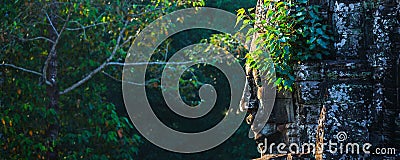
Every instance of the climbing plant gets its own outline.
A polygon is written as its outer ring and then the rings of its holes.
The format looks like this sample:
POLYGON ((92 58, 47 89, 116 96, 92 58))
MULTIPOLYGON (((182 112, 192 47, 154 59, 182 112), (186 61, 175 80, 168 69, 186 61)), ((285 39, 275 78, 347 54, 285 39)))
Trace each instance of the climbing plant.
POLYGON ((295 79, 293 67, 296 63, 300 63, 309 60, 315 60, 322 59, 323 55, 329 55, 329 46, 333 39, 330 35, 329 25, 324 24, 324 19, 320 15, 320 6, 308 4, 308 0, 287 0, 283 1, 265 0, 263 7, 267 9, 265 15, 265 19, 258 19, 254 8, 245 9, 243 8, 237 11, 238 20, 243 22, 242 28, 251 25, 254 27, 247 32, 247 38, 252 38, 256 32, 258 36, 251 42, 257 47, 246 55, 247 60, 246 64, 255 69, 259 70, 261 74, 265 75, 269 83, 274 83, 279 90, 285 90, 292 91, 292 87, 295 79), (273 62, 276 75, 276 79, 272 79, 273 70, 268 61, 273 62))

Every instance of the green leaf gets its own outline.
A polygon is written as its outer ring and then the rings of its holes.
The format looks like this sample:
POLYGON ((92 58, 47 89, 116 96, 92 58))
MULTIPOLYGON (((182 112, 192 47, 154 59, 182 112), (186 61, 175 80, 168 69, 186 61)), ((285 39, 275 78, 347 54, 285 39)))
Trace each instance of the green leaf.
POLYGON ((308 0, 297 0, 297 2, 301 4, 305 4, 308 3, 308 0))
POLYGON ((316 37, 311 37, 311 39, 306 43, 310 44, 313 43, 316 39, 316 37))
POLYGON ((303 12, 297 12, 295 15, 299 17, 301 17, 302 16, 306 14, 303 12))
POLYGON ((281 20, 285 18, 285 16, 283 15, 279 15, 277 18, 277 20, 281 20))
POLYGON ((322 48, 327 49, 328 49, 327 43, 321 39, 317 39, 317 42, 322 48))
POLYGON ((274 13, 274 11, 272 10, 268 10, 266 15, 267 17, 271 17, 274 13))
POLYGON ((324 35, 324 33, 321 28, 317 28, 316 31, 319 35, 324 35))
POLYGON ((319 20, 320 18, 313 12, 315 11, 310 11, 309 13, 312 19, 319 20))
POLYGON ((276 6, 278 8, 285 4, 285 2, 281 1, 277 3, 276 6))
POLYGON ((244 8, 240 8, 237 12, 238 17, 239 15, 243 15, 245 13, 245 9, 244 8))
POLYGON ((283 80, 282 78, 278 78, 274 83, 277 87, 283 80))
POLYGON ((235 26, 241 21, 244 16, 242 15, 238 15, 237 18, 235 26))

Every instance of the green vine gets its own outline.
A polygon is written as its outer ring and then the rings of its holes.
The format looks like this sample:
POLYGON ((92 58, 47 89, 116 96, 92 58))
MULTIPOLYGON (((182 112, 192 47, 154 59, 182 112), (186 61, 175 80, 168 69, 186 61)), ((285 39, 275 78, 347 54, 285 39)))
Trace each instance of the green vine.
POLYGON ((238 21, 243 21, 243 28, 249 25, 255 26, 248 31, 247 37, 251 38, 255 33, 259 33, 258 36, 252 43, 256 46, 254 50, 246 55, 247 60, 246 64, 255 69, 259 70, 261 74, 266 75, 267 80, 277 86, 278 90, 285 90, 292 91, 292 87, 295 81, 293 66, 298 63, 309 60, 317 60, 322 59, 323 55, 329 55, 329 47, 333 39, 330 35, 329 26, 324 24, 324 20, 320 15, 320 6, 314 5, 308 5, 308 0, 289 0, 283 1, 265 0, 264 7, 268 9, 266 13, 266 20, 257 20, 254 11, 254 7, 246 10, 242 8, 237 11, 238 21), (272 61, 275 67, 276 79, 272 79, 271 67, 265 62, 272 61))

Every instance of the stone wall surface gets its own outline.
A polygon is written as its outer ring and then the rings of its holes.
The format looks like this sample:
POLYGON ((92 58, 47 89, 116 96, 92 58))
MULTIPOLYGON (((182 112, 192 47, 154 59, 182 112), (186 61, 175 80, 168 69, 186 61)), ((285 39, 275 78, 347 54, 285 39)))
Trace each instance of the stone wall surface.
MULTIPOLYGON (((325 118, 323 122, 323 142, 326 143, 330 141, 337 144, 357 143, 361 145, 368 143, 372 143, 371 152, 377 147, 389 147, 397 149, 395 155, 387 155, 365 154, 360 150, 360 154, 345 154, 345 151, 331 154, 328 147, 323 148, 322 159, 400 159, 400 104, 399 91, 400 31, 400 0, 383 0, 379 1, 365 0, 311 0, 310 4, 317 4, 323 7, 322 13, 326 20, 332 27, 335 39, 330 56, 321 61, 303 62, 295 67, 296 81, 295 90, 292 97, 293 104, 283 108, 293 107, 295 120, 286 122, 286 130, 285 135, 288 143, 296 143, 300 145, 304 143, 318 143, 316 134, 319 123, 321 109, 326 109, 325 118), (342 139, 337 136, 346 133, 346 138, 342 139)), ((303 155, 286 157, 288 159, 315 159, 313 155, 303 155)), ((271 117, 281 116, 273 113, 271 117)), ((276 107, 282 106, 276 103, 276 107)))

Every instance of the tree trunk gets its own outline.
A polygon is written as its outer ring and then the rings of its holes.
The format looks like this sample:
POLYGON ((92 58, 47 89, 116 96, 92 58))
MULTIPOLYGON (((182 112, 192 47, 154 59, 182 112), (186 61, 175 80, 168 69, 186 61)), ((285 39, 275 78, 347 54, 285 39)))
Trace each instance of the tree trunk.
MULTIPOLYGON (((54 110, 56 114, 59 108, 58 103, 59 96, 59 92, 57 82, 57 50, 52 46, 56 44, 51 43, 49 50, 50 50, 49 55, 49 61, 47 71, 46 80, 50 82, 50 85, 47 85, 47 95, 49 99, 49 103, 47 107, 47 111, 54 110)), ((57 150, 55 143, 58 136, 59 130, 59 126, 58 122, 57 115, 52 116, 47 118, 53 118, 47 120, 48 126, 46 134, 48 139, 47 140, 47 159, 58 159, 57 150)), ((50 26, 49 30, 51 39, 56 43, 56 40, 59 36, 55 29, 50 26)), ((51 21, 56 28, 57 22, 54 14, 49 15, 51 21)), ((55 2, 51 8, 52 11, 57 11, 56 3, 55 2)))

